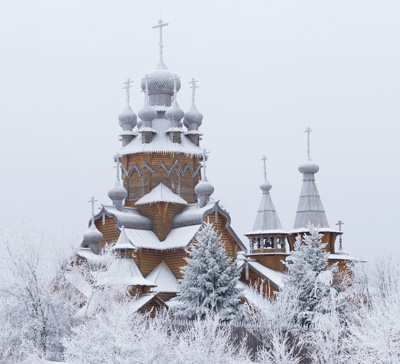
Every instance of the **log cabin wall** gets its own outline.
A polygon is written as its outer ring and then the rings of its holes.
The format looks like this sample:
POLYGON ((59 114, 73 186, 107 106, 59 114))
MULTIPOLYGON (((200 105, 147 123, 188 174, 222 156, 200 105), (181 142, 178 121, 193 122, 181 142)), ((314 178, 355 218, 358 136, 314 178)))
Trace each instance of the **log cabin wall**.
POLYGON ((259 293, 261 291, 263 295, 271 299, 275 299, 276 298, 276 294, 279 290, 268 280, 265 279, 252 270, 250 268, 249 271, 248 280, 246 280, 246 276, 245 269, 243 269, 241 273, 241 275, 240 280, 244 281, 249 285, 254 288, 255 287, 259 293))
POLYGON ((176 249, 178 250, 165 251, 163 254, 163 259, 168 266, 169 268, 177 279, 182 279, 183 277, 181 270, 182 267, 187 265, 186 261, 184 258, 188 256, 188 255, 185 250, 186 249, 176 249))
POLYGON ((264 266, 277 271, 284 271, 286 270, 286 266, 284 265, 282 261, 285 261, 287 256, 286 254, 274 254, 272 255, 257 255, 251 256, 251 258, 256 259, 260 264, 264 265, 264 266))
POLYGON ((180 196, 189 203, 193 203, 197 202, 197 197, 194 192, 194 188, 199 181, 200 174, 198 171, 193 178, 188 168, 182 176, 177 166, 169 175, 162 166, 159 168, 161 161, 169 172, 177 161, 182 170, 187 166, 195 172, 199 165, 199 157, 189 156, 182 154, 142 153, 126 155, 120 158, 121 163, 126 171, 132 171, 130 178, 123 171, 123 184, 128 192, 128 198, 125 202, 126 206, 133 207, 136 201, 148 193, 155 187, 162 183, 171 189, 175 193, 180 196), (147 164, 153 171, 159 167, 154 176, 150 171, 145 168, 141 176, 133 168, 134 164, 141 170, 147 164))
POLYGON ((149 274, 162 262, 163 258, 163 254, 161 251, 148 249, 139 249, 136 253, 135 262, 144 277, 145 277, 149 274))
POLYGON ((138 209, 141 215, 148 217, 152 221, 153 225, 153 230, 160 240, 163 241, 172 229, 172 220, 175 215, 180 212, 184 209, 185 205, 177 204, 172 204, 165 202, 159 202, 154 204, 146 205, 142 205, 136 206, 138 209))
MULTIPOLYGON (((325 248, 327 252, 329 252, 333 254, 335 253, 335 245, 336 239, 339 234, 336 232, 326 232, 324 233, 320 233, 324 235, 323 236, 321 240, 326 246, 325 248)), ((297 235, 300 235, 297 233, 289 235, 288 239, 290 247, 290 250, 293 251, 296 238, 297 235)), ((305 234, 310 235, 307 233, 301 233, 302 239, 305 234)))
POLYGON ((119 234, 115 228, 115 227, 117 223, 115 219, 110 217, 106 215, 105 218, 105 223, 103 226, 103 218, 101 217, 94 221, 97 228, 103 235, 103 239, 99 244, 99 249, 103 249, 106 243, 116 242, 118 240, 119 234))

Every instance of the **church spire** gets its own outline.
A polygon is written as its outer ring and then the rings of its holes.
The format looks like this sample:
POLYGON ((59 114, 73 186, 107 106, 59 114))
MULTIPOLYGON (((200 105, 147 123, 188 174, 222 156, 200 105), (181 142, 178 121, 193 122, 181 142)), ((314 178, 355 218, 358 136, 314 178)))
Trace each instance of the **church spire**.
POLYGON ((201 134, 198 130, 202 122, 203 116, 201 112, 197 108, 195 102, 196 90, 199 86, 197 84, 198 81, 193 77, 189 83, 192 90, 192 101, 191 108, 185 113, 185 117, 183 121, 184 125, 188 130, 184 135, 188 135, 189 139, 197 146, 199 146, 199 142, 201 134))
POLYGON ((296 214, 294 229, 302 229, 307 230, 307 226, 311 224, 319 228, 329 228, 329 224, 321 201, 315 181, 315 175, 319 170, 319 166, 311 161, 310 154, 310 134, 313 130, 308 127, 305 131, 307 134, 307 160, 298 167, 299 172, 303 174, 303 182, 296 214))
POLYGON ((270 232, 278 230, 282 230, 282 226, 278 216, 274 205, 269 192, 271 190, 272 186, 267 179, 267 172, 266 163, 267 157, 263 156, 261 160, 263 161, 264 171, 264 180, 260 187, 263 193, 253 228, 253 233, 260 232, 270 232))

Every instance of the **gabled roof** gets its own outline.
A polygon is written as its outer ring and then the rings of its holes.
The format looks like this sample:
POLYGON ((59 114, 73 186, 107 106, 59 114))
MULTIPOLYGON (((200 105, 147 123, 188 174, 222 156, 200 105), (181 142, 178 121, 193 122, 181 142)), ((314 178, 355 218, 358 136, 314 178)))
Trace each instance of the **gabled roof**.
POLYGON ((157 187, 153 188, 151 192, 145 195, 137 201, 135 205, 139 205, 152 204, 159 202, 166 202, 170 203, 187 205, 186 201, 178 195, 176 194, 169 188, 162 183, 160 183, 157 187))
POLYGON ((247 264, 248 264, 250 269, 251 269, 257 273, 263 278, 268 280, 274 284, 278 289, 282 288, 284 284, 284 280, 286 276, 286 274, 282 272, 276 271, 265 266, 258 262, 248 261, 247 264))
POLYGON ((127 236, 129 240, 136 248, 160 250, 162 251, 176 249, 181 248, 185 248, 191 244, 195 239, 197 233, 202 225, 193 225, 180 228, 176 228, 171 230, 164 241, 160 241, 156 234, 152 231, 135 229, 125 229, 127 236))
POLYGON ((120 149, 119 154, 122 155, 140 153, 182 153, 188 155, 196 155, 198 156, 203 155, 203 150, 199 147, 192 143, 188 137, 184 135, 182 135, 180 143, 173 143, 167 133, 167 131, 170 127, 170 121, 164 118, 160 118, 158 117, 152 121, 152 128, 155 132, 152 142, 148 143, 142 143, 142 139, 137 137, 132 140, 129 144, 120 149))
POLYGON ((126 234, 125 228, 123 227, 122 226, 120 235, 116 243, 112 248, 113 250, 128 249, 135 249, 135 248, 131 242, 129 240, 126 234))
POLYGON ((145 279, 138 268, 133 259, 129 258, 120 258, 122 259, 117 259, 111 263, 110 267, 105 271, 98 272, 97 277, 98 284, 103 285, 110 285, 133 286, 153 286, 155 284, 145 279))
POLYGON ((151 289, 152 292, 177 292, 179 291, 178 287, 179 283, 175 276, 164 261, 163 261, 145 278, 153 283, 157 286, 151 289))

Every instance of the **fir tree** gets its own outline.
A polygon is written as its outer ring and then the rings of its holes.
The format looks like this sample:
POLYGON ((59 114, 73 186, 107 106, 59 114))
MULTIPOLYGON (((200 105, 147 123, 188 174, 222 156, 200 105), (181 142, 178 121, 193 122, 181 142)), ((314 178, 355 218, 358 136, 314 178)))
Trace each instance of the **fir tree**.
POLYGON ((237 318, 240 312, 238 304, 241 296, 241 291, 237 285, 240 274, 240 270, 236 264, 231 259, 227 257, 224 245, 211 223, 206 223, 197 236, 198 243, 193 244, 186 259, 188 265, 181 269, 184 276, 181 282, 180 288, 181 292, 177 299, 181 302, 180 306, 179 316, 185 319, 193 319, 197 317, 204 318, 208 312, 216 312, 222 320, 231 320, 237 318))
POLYGON ((328 266, 329 252, 326 251, 325 246, 321 241, 322 236, 316 228, 309 226, 309 234, 303 236, 303 241, 299 235, 296 239, 295 247, 290 257, 290 261, 284 262, 288 270, 288 275, 283 289, 281 293, 281 298, 284 302, 285 298, 296 301, 292 319, 294 325, 309 326, 312 322, 313 318, 316 313, 325 313, 329 312, 333 309, 338 309, 338 301, 337 293, 343 289, 336 265, 328 266))

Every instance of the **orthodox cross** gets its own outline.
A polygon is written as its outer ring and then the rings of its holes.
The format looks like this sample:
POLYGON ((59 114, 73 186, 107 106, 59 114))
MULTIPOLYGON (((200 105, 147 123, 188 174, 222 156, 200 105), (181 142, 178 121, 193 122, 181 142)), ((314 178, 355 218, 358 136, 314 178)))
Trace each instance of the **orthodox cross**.
POLYGON ((116 172, 117 180, 119 180, 120 176, 120 162, 119 157, 120 159, 120 155, 118 152, 114 157, 114 158, 116 165, 113 167, 116 168, 116 172))
POLYGON ((267 180, 267 173, 266 164, 266 160, 269 158, 264 155, 261 159, 263 161, 264 167, 264 179, 267 180))
POLYGON ((205 149, 203 149, 203 174, 205 178, 206 176, 206 163, 207 155, 211 153, 205 149))
POLYGON ((307 156, 309 160, 311 159, 310 156, 310 134, 313 130, 309 127, 307 127, 307 129, 303 132, 307 133, 307 156))
POLYGON ((147 100, 148 96, 148 74, 146 74, 145 77, 145 101, 147 100))
POLYGON ((98 200, 94 200, 96 199, 92 196, 90 200, 86 202, 90 202, 92 206, 92 222, 94 222, 94 217, 95 213, 94 210, 94 206, 95 202, 98 202, 98 200))
POLYGON ((127 103, 129 103, 130 97, 130 93, 131 83, 133 83, 133 82, 129 77, 125 83, 124 81, 125 86, 121 89, 125 89, 126 91, 126 99, 127 103))
MULTIPOLYGON (((342 243, 342 234, 340 234, 339 237, 339 243, 340 243, 339 247, 339 251, 342 251, 343 250, 342 243)), ((345 223, 340 220, 335 224, 339 226, 339 230, 341 233, 342 229, 342 225, 345 223)))
POLYGON ((195 78, 192 78, 190 82, 187 83, 191 84, 190 88, 192 89, 192 101, 194 104, 195 100, 195 92, 196 88, 200 87, 197 84, 198 80, 195 80, 195 78))
POLYGON ((160 43, 159 41, 160 51, 160 58, 162 59, 163 54, 163 50, 162 33, 162 27, 169 25, 169 23, 163 23, 163 21, 161 18, 158 22, 158 25, 153 26, 153 29, 159 28, 159 35, 160 43))
POLYGON ((175 75, 171 78, 169 79, 172 80, 173 80, 174 84, 174 100, 176 99, 177 87, 177 80, 178 80, 181 78, 176 75, 175 75))

